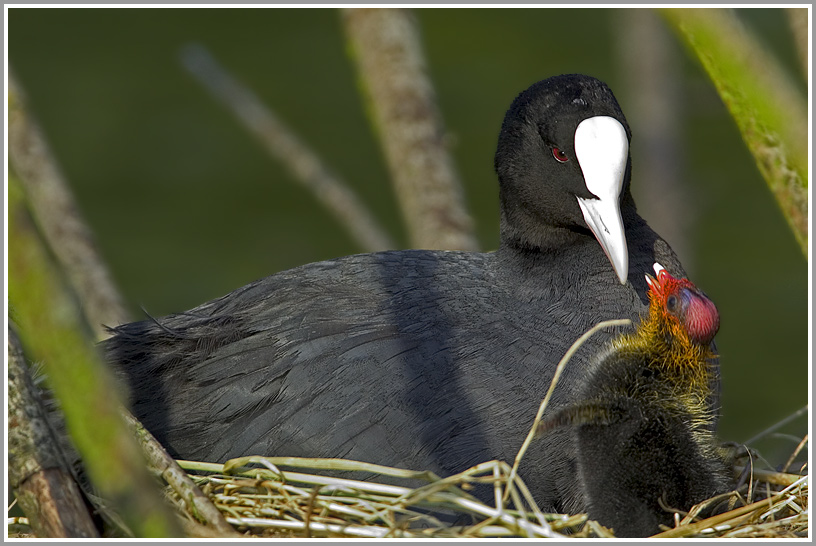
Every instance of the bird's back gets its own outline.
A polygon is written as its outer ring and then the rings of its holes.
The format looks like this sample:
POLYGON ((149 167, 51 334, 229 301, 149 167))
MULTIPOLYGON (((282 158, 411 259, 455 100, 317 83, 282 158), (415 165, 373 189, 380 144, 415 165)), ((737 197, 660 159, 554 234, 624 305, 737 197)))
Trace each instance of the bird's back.
MULTIPOLYGON (((575 339, 601 319, 636 318, 644 308, 636 290, 605 278, 613 275, 603 254, 588 240, 589 259, 574 247, 575 256, 509 257, 502 251, 485 254, 436 251, 401 251, 351 256, 303 266, 262 279, 187 312, 121 326, 106 344, 108 355, 126 375, 136 415, 176 457, 216 461, 247 454, 341 457, 449 474, 490 459, 512 460, 525 436, 558 362, 575 339), (553 267, 549 261, 578 260, 574 270, 553 267)), ((565 437, 555 436, 549 444, 531 448, 522 473, 532 488, 559 498, 555 491, 569 487, 571 469, 565 437)), ((582 373, 582 363, 599 350, 608 335, 593 338, 575 358, 554 401, 568 399, 582 373)))

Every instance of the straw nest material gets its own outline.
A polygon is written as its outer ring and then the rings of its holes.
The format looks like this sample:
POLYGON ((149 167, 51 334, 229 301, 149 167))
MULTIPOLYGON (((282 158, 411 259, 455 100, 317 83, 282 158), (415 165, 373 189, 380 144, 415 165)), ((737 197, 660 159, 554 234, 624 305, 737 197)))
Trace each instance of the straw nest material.
MULTIPOLYGON (((440 478, 428 472, 416 472, 339 459, 319 459, 246 457, 219 464, 178 461, 234 528, 247 536, 272 537, 351 537, 355 538, 420 537, 613 537, 615 532, 580 514, 570 515, 541 513, 523 482, 506 463, 495 461, 486 462, 454 476, 440 478), (484 504, 469 494, 468 490, 478 483, 493 484, 495 494, 492 504, 484 504), (423 485, 394 485, 401 481, 416 483, 417 479, 427 483, 423 485)), ((809 477, 783 472, 755 470, 748 464, 733 467, 742 476, 737 490, 697 505, 688 512, 675 512, 675 527, 655 535, 661 537, 808 537, 808 497, 809 477), (694 516, 711 503, 725 500, 729 503, 729 511, 701 520, 694 516)), ((187 517, 193 520, 178 495, 168 489, 168 494, 187 517)), ((752 459, 747 452, 738 462, 752 459)))
MULTIPOLYGON (((501 461, 489 461, 452 476, 441 478, 429 472, 411 471, 346 460, 269 457, 246 457, 218 464, 177 461, 235 529, 249 536, 385 538, 452 537, 614 537, 614 531, 588 519, 587 514, 542 514, 516 469, 533 437, 561 373, 578 347, 591 335, 603 328, 630 324, 625 319, 601 322, 578 339, 559 362, 554 377, 513 466, 501 461), (493 487, 492 504, 484 504, 468 492, 481 483, 493 487)), ((685 512, 675 510, 675 526, 656 535, 662 537, 808 537, 808 508, 809 470, 803 463, 796 474, 787 472, 809 441, 804 437, 780 472, 755 469, 754 461, 762 460, 755 452, 738 445, 729 447, 738 485, 733 492, 710 499, 685 512), (697 517, 709 504, 727 502, 728 510, 702 520, 697 517)), ((192 523, 195 518, 184 509, 185 501, 168 487, 168 494, 192 523)), ((759 435, 771 433, 777 425, 759 435)))
MULTIPOLYGON (((223 464, 177 460, 177 470, 165 472, 168 464, 154 463, 164 481, 166 497, 176 506, 190 536, 313 537, 380 538, 577 537, 615 537, 614 532, 583 514, 553 514, 541 512, 516 469, 533 437, 564 366, 581 343, 600 328, 620 325, 629 321, 607 321, 596 326, 577 340, 561 361, 513 466, 501 461, 488 461, 453 476, 439 477, 430 472, 420 472, 340 459, 273 457, 242 457, 223 464), (486 504, 469 493, 476 487, 493 487, 493 500, 486 504), (190 480, 197 485, 211 503, 202 503, 190 480), (209 527, 199 524, 209 520, 209 527)), ((686 512, 675 510, 674 525, 653 536, 669 538, 792 538, 809 536, 809 469, 806 463, 796 463, 809 442, 805 436, 779 471, 759 469, 763 457, 741 445, 722 446, 730 452, 737 486, 734 491, 705 501, 686 512), (728 509, 703 520, 697 516, 714 503, 728 509)), ((7 518, 10 536, 28 536, 28 518, 7 518)), ((807 411, 806 407, 748 441, 749 445, 807 411)), ((136 429, 144 436, 151 436, 137 423, 136 429)), ((146 452, 164 451, 157 444, 146 452)))

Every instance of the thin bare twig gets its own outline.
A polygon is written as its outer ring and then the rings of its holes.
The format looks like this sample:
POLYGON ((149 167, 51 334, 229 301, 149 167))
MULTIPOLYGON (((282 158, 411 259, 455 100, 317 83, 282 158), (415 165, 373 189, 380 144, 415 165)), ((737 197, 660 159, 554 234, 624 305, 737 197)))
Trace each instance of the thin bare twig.
POLYGON ((757 434, 743 443, 746 445, 750 445, 762 438, 773 432, 806 413, 808 409, 808 405, 806 405, 801 408, 790 415, 757 434))
POLYGON ((186 473, 144 426, 134 417, 126 412, 125 417, 126 422, 139 442, 146 457, 149 469, 163 478, 181 498, 187 507, 187 511, 198 522, 213 530, 219 537, 235 537, 239 536, 231 525, 226 521, 221 513, 194 483, 186 473))
POLYGON ((310 191, 315 197, 348 231, 360 247, 367 251, 377 251, 395 248, 394 242, 348 185, 330 172, 319 157, 267 106, 249 89, 238 81, 224 69, 201 44, 189 44, 181 50, 181 59, 184 66, 217 100, 230 109, 243 126, 259 139, 269 154, 285 165, 297 181, 310 191))
MULTIPOLYGON (((414 488, 413 484, 395 485, 391 478, 384 484, 369 476, 362 480, 278 469, 279 464, 304 469, 369 472, 377 467, 385 472, 378 474, 414 480, 421 473, 341 459, 274 458, 248 457, 229 461, 224 464, 178 461, 183 468, 209 474, 195 478, 208 483, 207 490, 219 508, 229 512, 228 522, 257 529, 309 530, 314 536, 429 537, 465 536, 502 536, 526 534, 532 537, 561 537, 539 512, 539 525, 529 521, 522 508, 519 496, 515 494, 512 505, 493 508, 466 493, 460 487, 467 484, 498 482, 513 490, 527 491, 521 480, 516 478, 516 488, 507 481, 511 467, 502 461, 488 461, 446 478, 435 477, 433 482, 414 488), (467 515, 481 522, 472 527, 452 527, 436 518, 439 513, 446 517, 467 515), (250 462, 267 467, 262 468, 243 466, 250 462)), ((565 520, 552 523, 563 529, 565 520)))
POLYGON ((446 145, 445 132, 430 79, 427 74, 417 26, 409 9, 343 9, 343 21, 358 67, 363 86, 367 90, 372 113, 411 240, 411 245, 417 248, 476 250, 479 246, 473 234, 472 221, 466 211, 461 184, 446 145))

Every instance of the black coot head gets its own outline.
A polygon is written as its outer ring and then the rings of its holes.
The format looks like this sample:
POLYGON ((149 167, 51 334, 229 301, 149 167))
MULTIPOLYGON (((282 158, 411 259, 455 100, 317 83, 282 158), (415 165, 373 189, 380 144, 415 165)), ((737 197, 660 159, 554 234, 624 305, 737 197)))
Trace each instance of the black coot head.
POLYGON ((502 213, 502 240, 523 247, 546 248, 572 242, 567 239, 575 233, 586 235, 592 232, 609 258, 622 282, 626 280, 626 249, 620 210, 621 197, 628 192, 630 166, 628 146, 631 136, 627 122, 611 90, 601 81, 584 75, 561 75, 538 82, 520 94, 508 110, 501 129, 495 160, 495 167, 499 178, 502 213))

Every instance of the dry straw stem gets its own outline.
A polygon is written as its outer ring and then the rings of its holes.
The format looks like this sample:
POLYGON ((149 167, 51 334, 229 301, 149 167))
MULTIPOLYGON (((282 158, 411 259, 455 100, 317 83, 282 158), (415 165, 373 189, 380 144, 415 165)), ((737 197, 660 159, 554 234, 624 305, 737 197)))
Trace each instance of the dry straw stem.
POLYGON ((43 236, 69 280, 82 303, 82 310, 98 341, 108 335, 103 325, 116 325, 127 321, 127 314, 111 276, 98 251, 91 232, 82 218, 67 182, 56 162, 38 125, 25 107, 23 93, 10 69, 8 77, 8 145, 9 159, 24 186, 31 212, 43 236))
POLYGON ((520 479, 509 483, 510 469, 506 463, 489 461, 459 474, 441 479, 429 472, 417 472, 346 460, 269 457, 247 457, 220 464, 179 461, 183 469, 216 474, 193 477, 227 516, 227 521, 238 527, 257 530, 297 531, 314 535, 359 537, 502 536, 560 537, 556 530, 578 525, 585 521, 584 517, 570 518, 557 516, 548 521, 542 513, 526 516, 519 497, 529 495, 520 479), (513 507, 487 506, 462 490, 473 483, 487 483, 516 489, 513 507), (452 527, 443 520, 460 519, 465 516, 476 519, 479 523, 466 527, 452 527), (279 467, 332 471, 334 476, 284 470, 279 467), (429 481, 426 485, 415 487, 393 485, 398 480, 429 481), (365 474, 365 480, 336 477, 337 472, 345 476, 356 472, 365 474), (370 478, 372 473, 387 478, 389 483, 378 483, 370 478), (259 464, 265 468, 248 468, 251 463, 259 464))
MULTIPOLYGON (((391 537, 409 538, 428 537, 542 537, 559 538, 614 537, 614 532, 587 518, 586 514, 566 515, 525 511, 517 493, 528 494, 518 477, 511 486, 511 468, 503 462, 489 461, 456 475, 441 479, 428 472, 418 472, 347 460, 280 457, 245 457, 222 464, 178 461, 225 515, 227 521, 250 536, 391 537), (498 497, 495 506, 485 505, 465 492, 474 483, 495 484, 498 488, 513 487, 517 494, 510 494, 514 502, 507 507, 498 497), (429 482, 417 487, 397 485, 394 479, 429 482), (293 467, 300 470, 332 471, 330 475, 288 470, 293 467), (364 481, 345 477, 356 472, 364 474, 364 481), (453 521, 471 520, 471 525, 451 526, 453 521), (371 478, 373 473, 376 478, 386 478, 387 484, 371 478)), ((786 487, 764 499, 703 520, 697 520, 697 515, 707 505, 730 498, 742 502, 739 493, 727 493, 701 503, 685 514, 679 514, 676 528, 659 533, 656 537, 785 537, 806 535, 808 530, 808 477, 755 470, 752 478, 766 484, 785 483, 786 487)), ((535 503, 530 500, 525 503, 534 509, 535 503)))
POLYGON ((782 472, 787 472, 787 471, 793 463, 796 458, 804 447, 806 445, 809 443, 809 435, 805 435, 789 458, 786 463, 782 468, 782 472))
POLYGON ((723 9, 695 9, 677 8, 661 10, 667 20, 679 33, 699 59, 735 121, 748 148, 754 156, 757 165, 780 206, 804 254, 808 256, 808 160, 807 105, 805 99, 782 70, 741 23, 732 11, 723 9))
MULTIPOLYGON (((783 486, 786 487, 795 483, 803 477, 800 475, 761 469, 752 469, 751 472, 754 479, 770 484, 783 486)), ((747 467, 736 465, 734 471, 741 474, 747 467)))
POLYGON ((379 251, 395 248, 394 243, 350 187, 342 180, 330 172, 319 157, 268 107, 249 89, 227 72, 201 44, 191 44, 182 49, 181 58, 184 66, 218 101, 231 110, 241 124, 263 144, 269 154, 283 164, 298 182, 311 192, 314 196, 348 231, 358 245, 365 251, 379 251))
POLYGON ((745 537, 761 537, 798 536, 809 531, 808 495, 809 477, 803 475, 783 490, 767 498, 694 523, 687 523, 655 535, 654 538, 679 538, 696 536, 723 537, 727 538, 740 536, 745 537))
POLYGON ((426 70, 417 23, 409 9, 371 9, 355 8, 343 10, 343 22, 358 70, 362 88, 366 91, 367 107, 380 140, 413 247, 417 248, 459 250, 477 250, 478 244, 473 234, 473 225, 465 207, 462 187, 446 144, 445 133, 432 84, 426 70))

